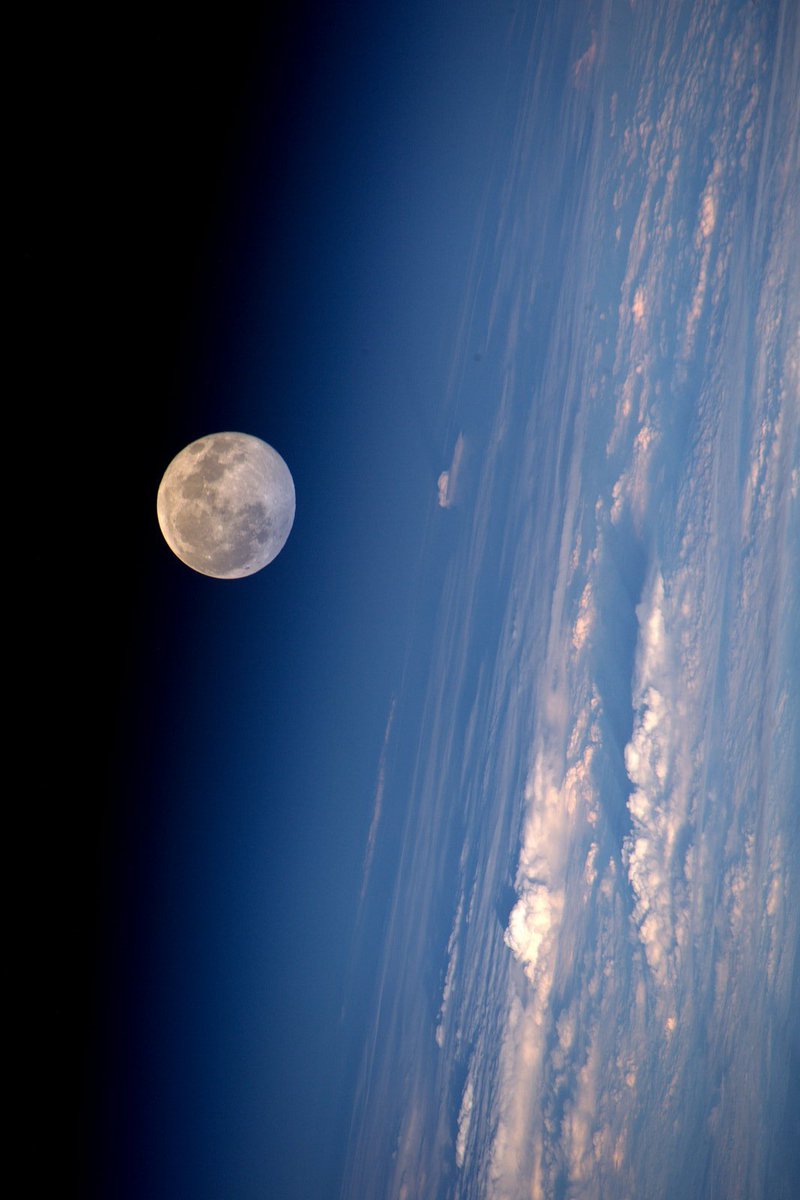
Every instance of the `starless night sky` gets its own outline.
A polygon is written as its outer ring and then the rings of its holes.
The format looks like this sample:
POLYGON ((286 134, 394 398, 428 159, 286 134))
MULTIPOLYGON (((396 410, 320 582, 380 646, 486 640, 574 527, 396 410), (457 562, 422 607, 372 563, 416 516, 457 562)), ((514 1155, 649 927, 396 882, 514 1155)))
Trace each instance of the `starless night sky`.
POLYGON ((54 994, 48 1034, 65 1168, 83 1196, 324 1196, 336 1192, 358 1049, 360 987, 382 916, 362 930, 362 966, 353 967, 352 942, 362 863, 385 724, 420 599, 419 539, 455 436, 432 417, 444 392, 469 252, 492 151, 502 22, 468 6, 457 23, 446 5, 299 5, 273 17, 253 9, 186 16, 171 6, 51 30, 27 112, 32 199, 25 296, 37 328, 51 328, 48 355, 36 335, 38 385, 52 392, 69 381, 69 414, 55 407, 85 464, 66 501, 91 518, 84 548, 64 539, 59 585, 69 594, 68 633, 60 639, 57 690, 67 729, 61 765, 72 802, 55 792, 47 807, 47 870, 57 915, 45 938, 54 994), (269 570, 240 584, 219 584, 184 569, 162 543, 154 514, 160 473, 183 444, 216 429, 242 429, 272 442, 293 469, 298 512, 290 542, 269 570))

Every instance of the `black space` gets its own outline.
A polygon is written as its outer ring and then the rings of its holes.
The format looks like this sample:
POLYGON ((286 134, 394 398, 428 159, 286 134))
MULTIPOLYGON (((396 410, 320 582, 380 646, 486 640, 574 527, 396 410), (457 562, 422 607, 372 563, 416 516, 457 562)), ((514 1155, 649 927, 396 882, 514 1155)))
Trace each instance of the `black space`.
MULTIPOLYGON (((19 273, 13 353, 22 365, 21 445, 45 443, 40 462, 15 464, 26 478, 44 481, 31 489, 23 602, 35 624, 33 663, 22 673, 21 727, 34 793, 18 803, 24 877, 21 914, 23 1022, 33 1022, 32 1051, 42 1070, 27 1068, 24 1087, 33 1091, 35 1140, 58 1167, 60 1195, 89 1195, 98 1124, 92 1096, 97 1063, 99 1011, 111 968, 103 956, 126 902, 125 862, 120 858, 120 814, 132 809, 143 764, 131 763, 121 787, 117 757, 123 730, 128 741, 141 698, 128 689, 153 684, 161 648, 148 637, 153 595, 170 587, 167 577, 151 586, 165 559, 153 556, 154 496, 165 465, 180 445, 206 431, 206 399, 187 385, 188 330, 203 325, 197 309, 198 279, 223 278, 225 247, 245 149, 257 133, 266 163, 286 164, 293 152, 294 127, 312 101, 304 86, 335 39, 327 16, 310 5, 180 9, 170 4, 157 7, 28 13, 12 38, 18 82, 13 120, 21 212, 12 245, 19 273)), ((286 202, 276 178, 275 205, 286 202)))

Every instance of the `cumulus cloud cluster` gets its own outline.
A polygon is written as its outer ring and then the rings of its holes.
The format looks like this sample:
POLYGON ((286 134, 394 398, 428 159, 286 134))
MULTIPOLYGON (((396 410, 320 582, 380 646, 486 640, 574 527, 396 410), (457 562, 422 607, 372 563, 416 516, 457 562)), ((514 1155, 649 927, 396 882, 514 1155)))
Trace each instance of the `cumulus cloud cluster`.
POLYGON ((625 842, 624 856, 635 900, 634 916, 650 968, 656 977, 660 994, 675 986, 675 956, 679 943, 685 939, 681 908, 685 899, 680 856, 686 849, 679 836, 687 830, 688 778, 690 767, 686 760, 692 746, 695 715, 690 708, 686 681, 673 650, 665 619, 666 601, 662 576, 657 570, 639 609, 640 630, 634 696, 636 714, 632 736, 624 751, 625 766, 634 789, 628 802, 633 828, 625 842))

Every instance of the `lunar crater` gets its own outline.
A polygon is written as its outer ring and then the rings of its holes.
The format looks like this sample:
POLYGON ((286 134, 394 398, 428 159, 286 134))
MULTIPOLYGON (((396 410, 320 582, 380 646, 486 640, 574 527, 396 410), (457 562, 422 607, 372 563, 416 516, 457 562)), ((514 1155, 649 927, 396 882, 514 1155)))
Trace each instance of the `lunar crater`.
POLYGON ((288 538, 295 517, 295 492, 291 473, 281 456, 268 444, 248 434, 220 433, 196 440, 179 453, 168 466, 159 488, 157 506, 160 528, 170 548, 188 566, 203 574, 218 578, 239 578, 255 573, 275 558, 288 538))

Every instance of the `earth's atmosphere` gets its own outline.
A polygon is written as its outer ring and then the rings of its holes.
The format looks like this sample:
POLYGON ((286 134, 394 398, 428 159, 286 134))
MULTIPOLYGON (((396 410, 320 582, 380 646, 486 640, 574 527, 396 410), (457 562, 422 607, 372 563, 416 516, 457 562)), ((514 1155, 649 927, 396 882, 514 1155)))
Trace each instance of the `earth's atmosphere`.
POLYGON ((800 808, 800 457, 800 47, 797 5, 605 4, 589 29, 578 5, 546 5, 514 30, 531 48, 514 96, 515 135, 495 206, 486 205, 451 395, 473 470, 456 492, 462 527, 442 588, 422 716, 400 691, 396 722, 420 723, 410 776, 387 768, 379 803, 404 804, 400 856, 343 1194, 355 1197, 790 1197, 798 1179, 800 808), (470 398, 487 424, 484 438, 472 433, 466 381, 473 346, 482 348, 481 381, 470 398), (443 966, 435 1016, 430 978, 438 955, 443 966))

